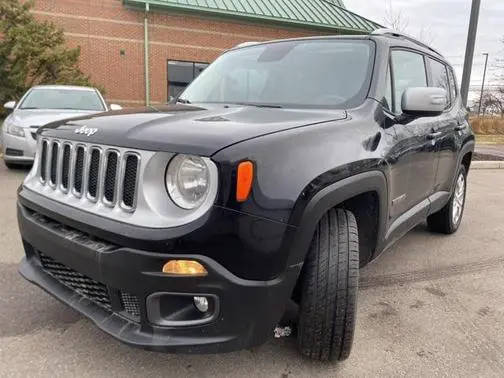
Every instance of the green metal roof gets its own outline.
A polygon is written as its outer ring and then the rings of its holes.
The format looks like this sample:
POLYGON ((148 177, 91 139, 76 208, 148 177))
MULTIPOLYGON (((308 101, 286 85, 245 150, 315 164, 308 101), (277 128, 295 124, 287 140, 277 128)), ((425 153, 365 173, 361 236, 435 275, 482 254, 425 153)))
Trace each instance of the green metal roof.
POLYGON ((236 17, 244 18, 253 21, 266 21, 310 28, 317 28, 352 33, 368 33, 382 26, 348 10, 344 6, 342 0, 122 0, 125 4, 145 7, 146 2, 153 7, 162 7, 166 9, 185 11, 194 11, 210 15, 236 17))

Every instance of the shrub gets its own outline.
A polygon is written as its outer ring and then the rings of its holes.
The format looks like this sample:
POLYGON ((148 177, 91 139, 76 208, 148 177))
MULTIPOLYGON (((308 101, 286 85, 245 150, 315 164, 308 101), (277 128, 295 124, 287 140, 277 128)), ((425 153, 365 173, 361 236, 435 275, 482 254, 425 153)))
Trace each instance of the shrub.
POLYGON ((470 120, 473 129, 476 134, 497 135, 504 135, 504 118, 496 117, 475 117, 470 120))
POLYGON ((31 86, 39 84, 61 84, 94 86, 90 83, 90 78, 79 69, 78 64, 80 53, 80 48, 66 48, 63 31, 50 22, 38 22, 30 12, 32 1, 22 3, 18 0, 1 0, 0 5, 0 33, 2 37, 0 41, 0 104, 10 100, 18 100, 31 86))

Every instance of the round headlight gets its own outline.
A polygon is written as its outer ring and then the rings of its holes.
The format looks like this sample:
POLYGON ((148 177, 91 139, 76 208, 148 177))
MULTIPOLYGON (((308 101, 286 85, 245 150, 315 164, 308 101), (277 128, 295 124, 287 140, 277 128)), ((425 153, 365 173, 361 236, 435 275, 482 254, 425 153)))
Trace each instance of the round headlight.
POLYGON ((170 161, 166 173, 166 187, 171 198, 176 205, 184 209, 193 209, 199 207, 204 201, 208 193, 210 185, 210 176, 208 166, 202 158, 195 156, 193 155, 177 155, 170 161))

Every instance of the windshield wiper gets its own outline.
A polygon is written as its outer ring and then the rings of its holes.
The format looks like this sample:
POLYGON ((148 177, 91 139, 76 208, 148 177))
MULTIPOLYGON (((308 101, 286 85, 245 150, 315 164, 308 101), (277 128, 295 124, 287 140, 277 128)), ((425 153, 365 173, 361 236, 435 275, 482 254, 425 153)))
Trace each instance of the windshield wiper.
POLYGON ((22 107, 19 109, 24 110, 28 110, 37 109, 41 109, 37 107, 22 107))
POLYGON ((191 102, 189 100, 181 98, 178 98, 176 102, 178 103, 187 104, 191 104, 191 102))

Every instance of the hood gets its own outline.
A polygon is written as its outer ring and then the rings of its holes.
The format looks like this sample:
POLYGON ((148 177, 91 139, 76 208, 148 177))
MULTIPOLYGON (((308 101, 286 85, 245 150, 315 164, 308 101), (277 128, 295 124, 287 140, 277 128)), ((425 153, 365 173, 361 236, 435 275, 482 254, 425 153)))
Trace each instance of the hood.
POLYGON ((50 124, 39 131, 42 135, 92 143, 156 151, 162 151, 210 156, 216 152, 230 145, 249 139, 294 128, 346 118, 346 112, 341 110, 283 109, 235 105, 212 104, 203 106, 173 105, 126 110, 98 114, 50 124), (81 133, 75 133, 78 128, 81 133))
POLYGON ((9 117, 9 121, 20 127, 42 126, 52 122, 70 118, 98 113, 95 111, 73 110, 59 109, 16 109, 9 117))

